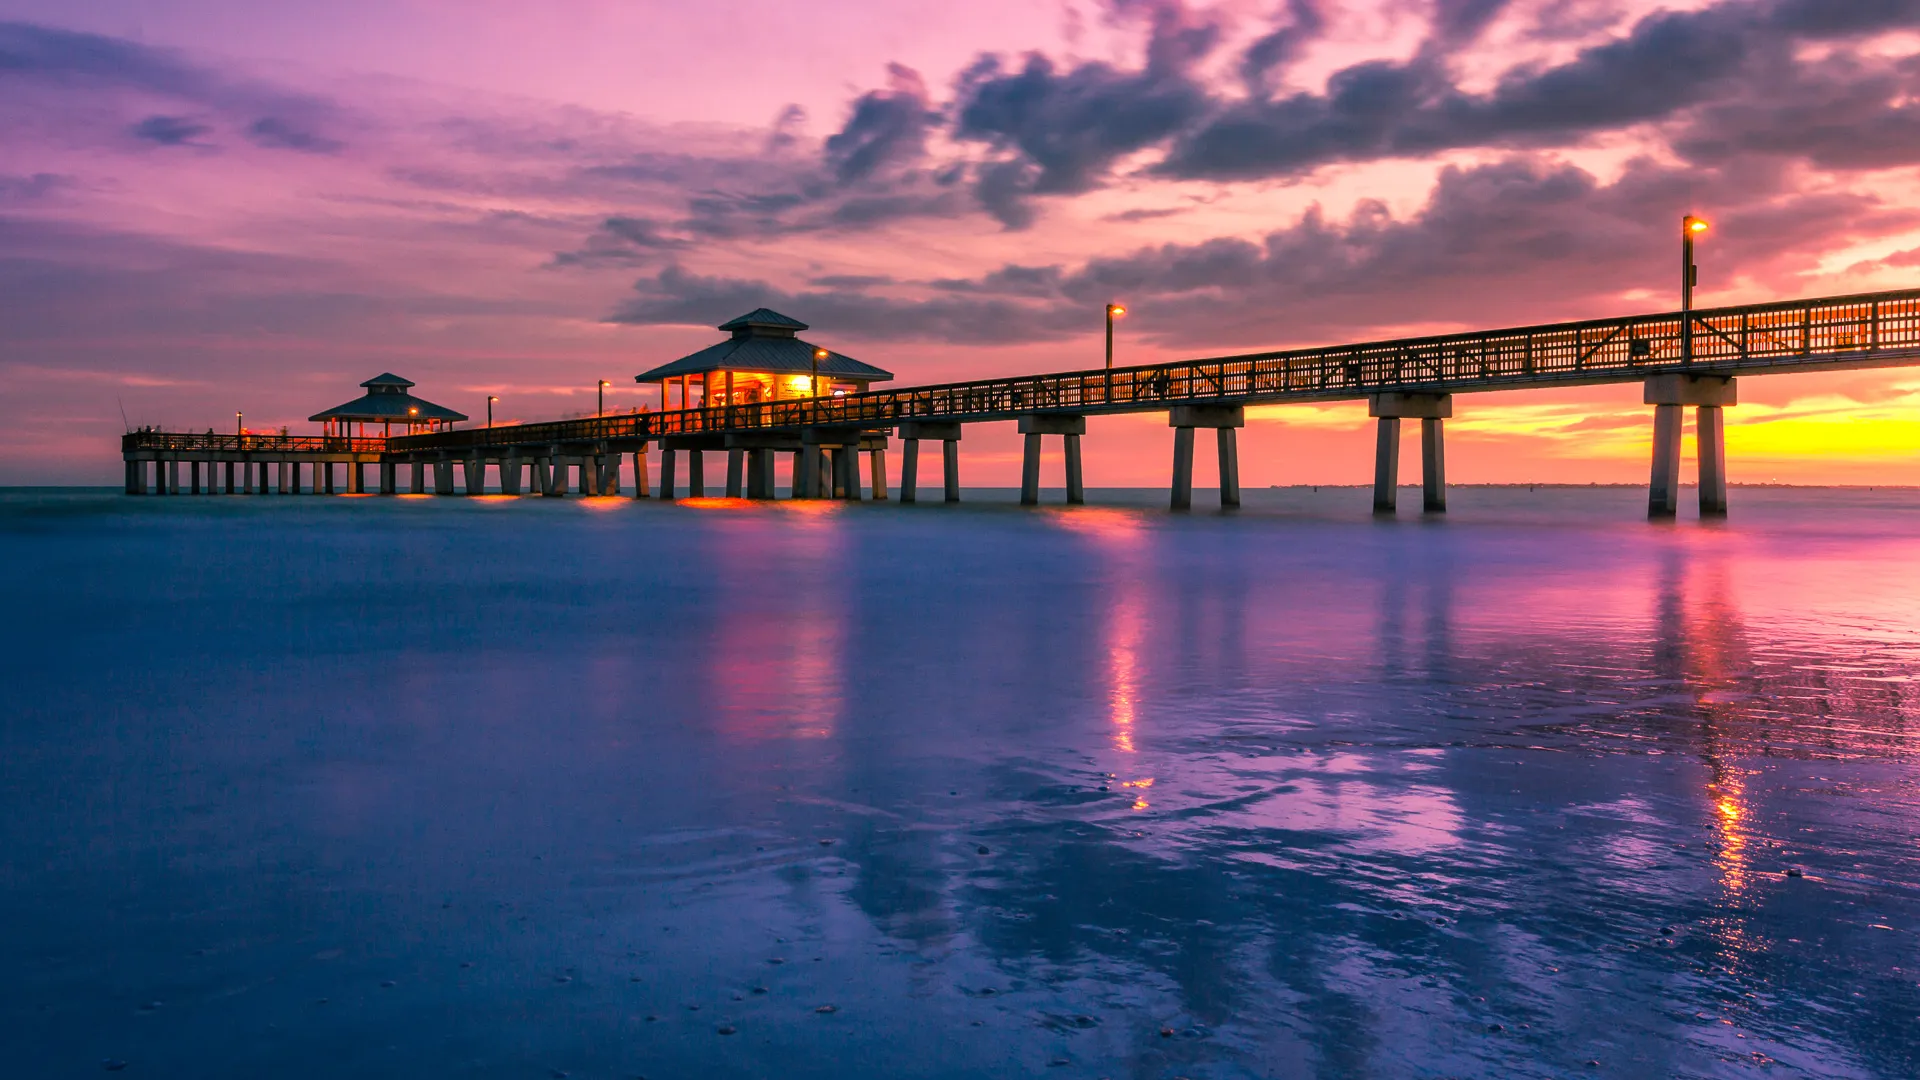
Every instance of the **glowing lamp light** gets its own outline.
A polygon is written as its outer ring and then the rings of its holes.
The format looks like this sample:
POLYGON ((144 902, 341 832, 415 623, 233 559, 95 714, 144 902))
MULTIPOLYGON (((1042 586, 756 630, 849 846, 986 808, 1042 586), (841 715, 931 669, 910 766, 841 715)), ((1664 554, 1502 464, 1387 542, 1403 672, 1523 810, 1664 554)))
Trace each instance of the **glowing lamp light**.
POLYGON ((823 348, 815 348, 812 358, 816 361, 823 361, 829 358, 829 352, 823 348))
POLYGON ((1108 314, 1114 317, 1124 317, 1128 311, 1123 304, 1109 304, 1107 308, 1108 314))
POLYGON ((1708 222, 1702 219, 1689 217, 1686 224, 1686 228, 1688 232, 1696 234, 1703 233, 1708 230, 1710 226, 1708 222))

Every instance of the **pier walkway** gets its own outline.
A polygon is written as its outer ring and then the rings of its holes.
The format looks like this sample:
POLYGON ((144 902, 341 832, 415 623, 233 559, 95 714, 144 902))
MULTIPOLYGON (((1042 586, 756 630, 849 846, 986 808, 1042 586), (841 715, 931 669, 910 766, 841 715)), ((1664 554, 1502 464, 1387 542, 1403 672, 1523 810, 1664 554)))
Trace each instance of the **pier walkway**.
POLYGON ((299 465, 311 463, 315 490, 333 490, 333 464, 348 465, 347 491, 363 491, 364 465, 378 465, 380 493, 396 492, 399 466, 411 467, 410 490, 425 493, 431 467, 435 493, 454 494, 453 467, 460 464, 467 493, 483 490, 488 464, 496 468, 501 491, 552 494, 568 491, 568 468, 577 468, 580 493, 618 494, 624 456, 633 455, 635 494, 648 497, 648 450, 661 449, 659 497, 677 497, 677 454, 688 454, 687 493, 705 495, 704 452, 727 451, 727 495, 773 498, 775 452, 792 453, 794 497, 861 498, 857 454, 869 454, 871 495, 885 499, 888 436, 903 439, 900 500, 917 499, 918 450, 923 439, 942 443, 945 499, 958 500, 958 444, 965 423, 1016 421, 1025 437, 1022 502, 1038 503, 1041 440, 1050 434, 1065 439, 1067 500, 1081 502, 1080 440, 1089 415, 1165 411, 1174 434, 1171 506, 1190 507, 1195 429, 1216 430, 1223 506, 1239 504, 1237 430, 1249 405, 1367 399, 1378 422, 1374 506, 1384 513, 1395 509, 1401 419, 1422 420, 1423 508, 1445 510, 1443 421, 1452 414, 1455 393, 1640 381, 1656 415, 1648 512, 1663 517, 1676 511, 1684 408, 1697 409, 1702 513, 1725 513, 1727 492, 1721 409, 1736 404, 1735 376, 1920 364, 1920 290, 1904 290, 1319 347, 1270 351, 1119 368, 1070 371, 775 401, 457 430, 382 439, 191 435, 135 431, 124 438, 129 493, 145 492, 147 462, 153 462, 156 491, 181 488, 180 463, 191 464, 197 490, 200 463, 226 465, 225 491, 265 490, 265 471, 252 483, 254 465, 276 464, 279 491, 299 490, 299 465))

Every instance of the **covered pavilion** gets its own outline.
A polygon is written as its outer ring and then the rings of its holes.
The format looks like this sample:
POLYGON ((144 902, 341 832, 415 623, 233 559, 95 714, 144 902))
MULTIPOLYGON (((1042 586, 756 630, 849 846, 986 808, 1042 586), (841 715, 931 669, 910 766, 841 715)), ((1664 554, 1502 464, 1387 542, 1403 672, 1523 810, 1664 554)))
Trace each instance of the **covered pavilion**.
POLYGON ((391 435, 393 428, 400 427, 403 434, 426 433, 450 428, 454 423, 469 419, 466 415, 414 396, 409 391, 416 384, 388 372, 359 384, 368 391, 363 397, 311 416, 310 420, 326 424, 325 435, 344 436, 354 433, 348 425, 359 425, 357 434, 365 437, 367 424, 379 424, 381 436, 391 435))
POLYGON ((660 383, 662 409, 744 404, 862 392, 872 383, 892 380, 892 373, 831 350, 823 349, 796 337, 810 325, 766 308, 759 308, 716 327, 730 334, 729 339, 635 376, 636 383, 660 383), (673 388, 679 388, 678 404, 673 404, 673 388), (701 392, 697 401, 692 394, 696 388, 701 392))

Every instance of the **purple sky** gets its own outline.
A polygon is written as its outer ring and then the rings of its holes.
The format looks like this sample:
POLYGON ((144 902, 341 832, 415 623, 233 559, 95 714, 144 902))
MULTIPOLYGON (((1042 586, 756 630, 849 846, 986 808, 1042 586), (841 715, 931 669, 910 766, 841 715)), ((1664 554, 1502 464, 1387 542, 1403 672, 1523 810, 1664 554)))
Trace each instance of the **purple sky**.
MULTIPOLYGON (((610 406, 652 402, 630 375, 715 340, 714 323, 763 303, 814 324, 810 336, 917 381, 1097 365, 1102 304, 1124 300, 1123 361, 1673 307, 1678 217, 1693 210, 1715 222, 1701 253, 1704 304, 1913 285, 1920 262, 1920 0, 1749 0, 1663 4, 1626 0, 1268 0, 1260 3, 680 4, 418 0, 301 4, 0 0, 0 483, 112 482, 121 418, 177 428, 292 426, 385 369, 416 379, 421 394, 476 415, 492 392, 504 418, 539 419, 591 410, 596 379, 615 381, 610 406)), ((1750 379, 1728 430, 1734 478, 1920 483, 1920 373, 1750 379)), ((1647 422, 1634 388, 1463 398, 1449 453, 1462 481, 1641 479, 1647 422)), ((1360 481, 1368 474, 1363 406, 1263 410, 1248 434, 1248 483, 1360 481)), ((1089 483, 1160 483, 1166 449, 1151 417, 1096 423, 1089 483)), ((972 483, 1011 478, 1011 440, 989 430, 970 446, 972 483)))

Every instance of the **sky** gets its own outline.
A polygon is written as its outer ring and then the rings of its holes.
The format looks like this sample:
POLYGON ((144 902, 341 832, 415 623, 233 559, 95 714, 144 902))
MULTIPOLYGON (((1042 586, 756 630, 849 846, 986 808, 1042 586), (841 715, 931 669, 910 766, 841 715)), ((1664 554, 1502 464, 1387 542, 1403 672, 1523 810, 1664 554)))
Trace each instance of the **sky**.
MULTIPOLYGON (((128 425, 313 430, 306 416, 358 396, 358 382, 387 370, 417 381, 419 395, 479 417, 492 393, 500 421, 588 414, 604 377, 611 409, 658 402, 632 375, 718 340, 717 323, 765 305, 813 324, 806 336, 917 383, 1099 366, 1105 303, 1127 304, 1115 347, 1122 363, 1676 308, 1679 218, 1693 212, 1714 223, 1700 247, 1702 306, 1920 285, 1920 0, 1225 0, 982 0, 952 3, 346 0, 320 5, 204 0, 0 0, 0 484, 118 482, 117 437, 128 425)), ((1730 477, 1737 482, 1920 484, 1920 369, 1745 378, 1726 422, 1730 477)), ((1652 418, 1635 385, 1460 396, 1447 432, 1450 480, 1468 482, 1645 482, 1652 418)), ((1253 409, 1240 448, 1246 485, 1366 482, 1373 439, 1363 402, 1253 409)), ((1172 443, 1162 416, 1094 419, 1084 451, 1089 485, 1164 485, 1172 443)), ((968 484, 1016 483, 1019 451, 1010 425, 978 425, 964 445, 968 484)))

